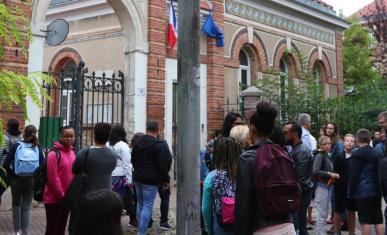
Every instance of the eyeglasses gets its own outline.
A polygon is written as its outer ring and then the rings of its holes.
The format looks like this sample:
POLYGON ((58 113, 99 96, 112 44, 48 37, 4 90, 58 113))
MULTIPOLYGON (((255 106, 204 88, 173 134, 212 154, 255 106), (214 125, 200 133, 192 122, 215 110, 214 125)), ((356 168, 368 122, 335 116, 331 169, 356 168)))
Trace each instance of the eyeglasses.
POLYGON ((322 143, 319 145, 331 145, 331 143, 322 143))

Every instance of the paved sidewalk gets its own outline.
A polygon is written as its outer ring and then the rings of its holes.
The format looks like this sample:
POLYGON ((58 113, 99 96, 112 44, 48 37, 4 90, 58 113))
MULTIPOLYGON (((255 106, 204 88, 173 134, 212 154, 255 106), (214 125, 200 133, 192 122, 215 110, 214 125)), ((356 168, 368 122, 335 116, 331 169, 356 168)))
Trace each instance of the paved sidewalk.
MULTIPOLYGON (((34 203, 31 216, 31 222, 29 232, 30 235, 44 235, 45 231, 46 223, 45 210, 43 204, 38 204, 34 203)), ((160 199, 157 194, 154 206, 153 214, 152 216, 154 221, 152 229, 149 230, 149 234, 154 235, 173 235, 177 233, 174 231, 163 231, 159 228, 160 208, 159 210, 160 203, 160 199)), ((0 235, 13 235, 12 211, 10 210, 8 211, 0 211, 0 235)), ((172 183, 170 202, 169 219, 169 223, 174 229, 176 226, 176 187, 175 183, 172 183)), ((121 221, 122 227, 125 235, 130 234, 136 234, 136 230, 133 228, 128 228, 129 218, 128 216, 124 216, 121 221)))
MULTIPOLYGON (((39 206, 32 209, 31 223, 30 228, 30 232, 29 230, 30 235, 43 235, 45 231, 46 224, 45 211, 43 206, 39 206)), ((0 235, 13 235, 12 211, 7 212, 0 212, 0 235)), ((153 217, 154 221, 153 228, 148 232, 152 235, 160 234, 163 235, 172 235, 176 233, 173 231, 163 231, 158 227, 159 215, 159 210, 155 208, 153 217)), ((122 217, 122 227, 125 235, 128 234, 136 234, 136 230, 127 227, 129 220, 129 216, 124 216, 126 217, 122 217)), ((169 221, 171 226, 175 227, 175 211, 171 210, 169 215, 170 219, 169 221)))

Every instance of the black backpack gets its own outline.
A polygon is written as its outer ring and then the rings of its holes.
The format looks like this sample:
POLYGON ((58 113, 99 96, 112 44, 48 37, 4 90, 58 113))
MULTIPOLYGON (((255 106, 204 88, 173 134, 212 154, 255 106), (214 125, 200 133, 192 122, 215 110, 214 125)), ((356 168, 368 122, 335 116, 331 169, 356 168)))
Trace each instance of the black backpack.
MULTIPOLYGON (((48 153, 47 156, 44 161, 44 163, 37 168, 34 175, 34 189, 33 187, 34 193, 34 200, 40 202, 44 201, 43 200, 43 197, 45 186, 47 182, 47 163, 48 153)), ((60 152, 58 149, 54 148, 49 152, 54 151, 57 159, 57 161, 59 161, 61 157, 60 152)))

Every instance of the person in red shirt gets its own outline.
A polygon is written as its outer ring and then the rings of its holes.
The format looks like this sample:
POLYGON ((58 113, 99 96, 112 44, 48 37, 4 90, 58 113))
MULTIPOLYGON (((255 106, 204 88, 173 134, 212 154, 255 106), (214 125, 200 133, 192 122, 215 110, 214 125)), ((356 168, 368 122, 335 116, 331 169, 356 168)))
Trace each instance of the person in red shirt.
POLYGON ((45 235, 64 235, 69 214, 69 210, 61 205, 64 195, 74 176, 72 172, 72 167, 75 160, 75 154, 72 147, 75 139, 74 129, 70 126, 61 127, 59 141, 54 143, 53 149, 49 153, 46 160, 47 162, 47 182, 44 190, 43 201, 45 205, 47 225, 46 226, 46 231, 45 235))

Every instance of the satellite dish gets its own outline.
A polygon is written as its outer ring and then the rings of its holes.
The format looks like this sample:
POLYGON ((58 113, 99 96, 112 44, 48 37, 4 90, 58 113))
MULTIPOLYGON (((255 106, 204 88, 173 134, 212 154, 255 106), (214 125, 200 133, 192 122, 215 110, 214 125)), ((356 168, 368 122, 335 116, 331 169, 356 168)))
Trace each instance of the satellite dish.
POLYGON ((47 33, 45 38, 48 45, 52 46, 56 46, 62 43, 66 38, 69 32, 69 25, 67 21, 63 19, 56 19, 47 26, 47 31, 42 31, 47 33))

